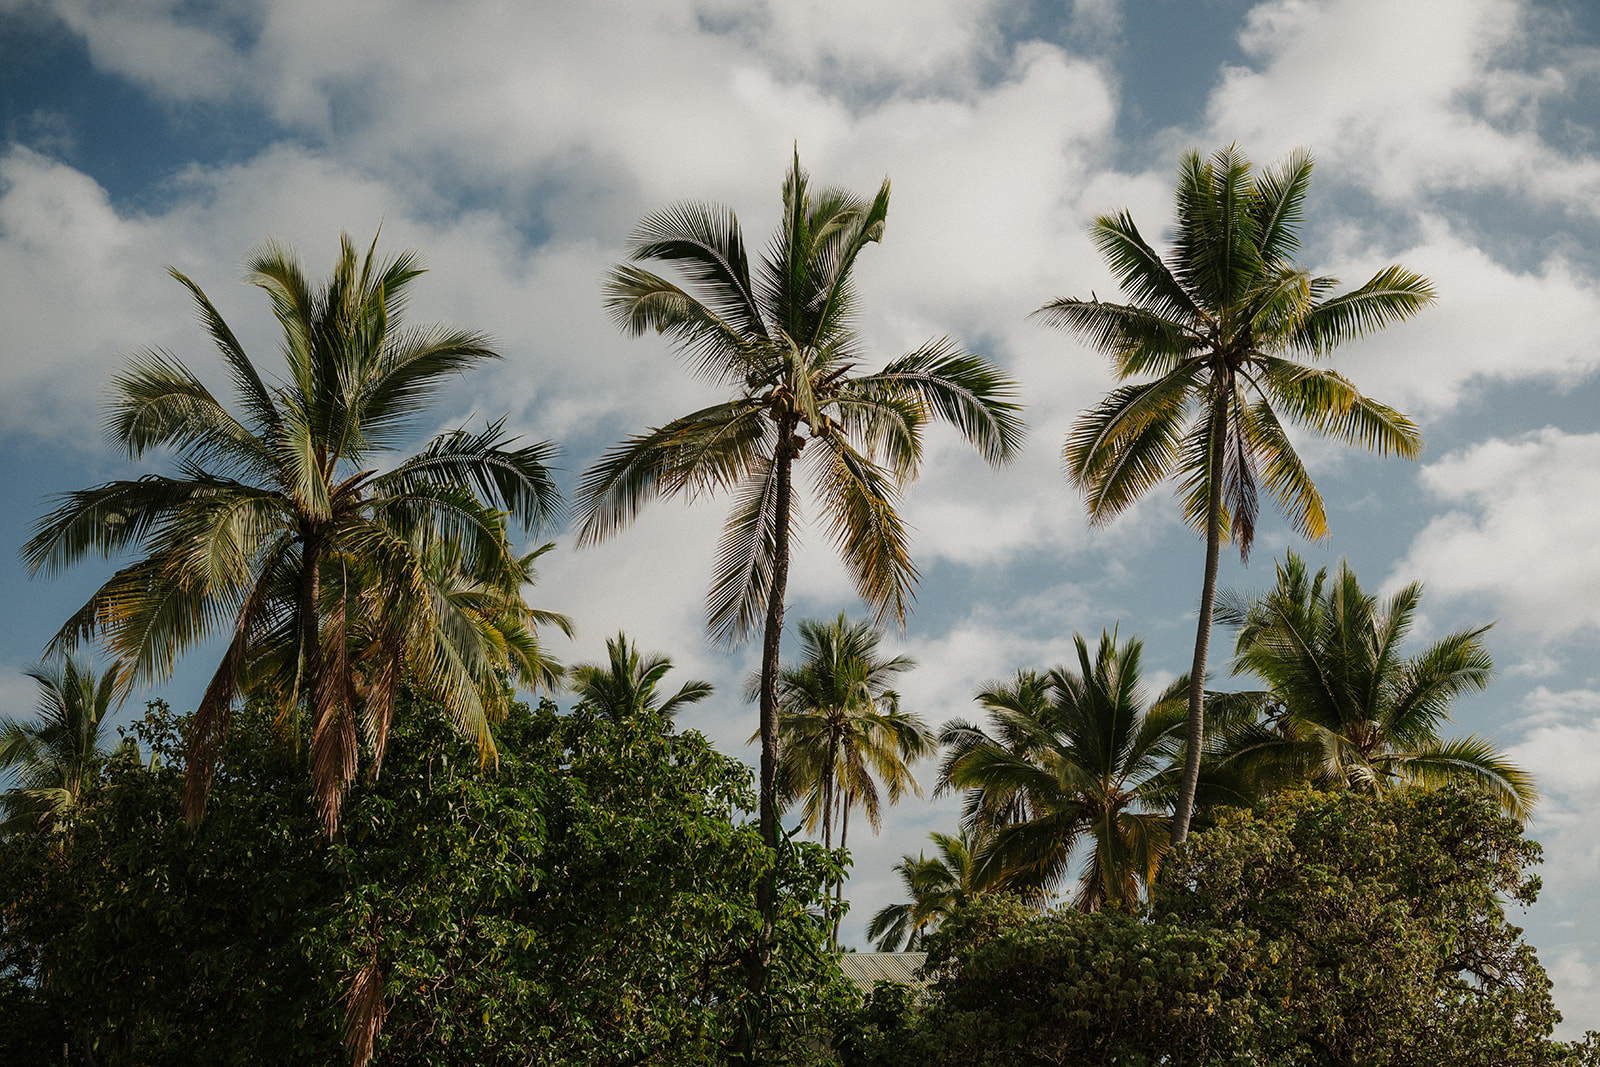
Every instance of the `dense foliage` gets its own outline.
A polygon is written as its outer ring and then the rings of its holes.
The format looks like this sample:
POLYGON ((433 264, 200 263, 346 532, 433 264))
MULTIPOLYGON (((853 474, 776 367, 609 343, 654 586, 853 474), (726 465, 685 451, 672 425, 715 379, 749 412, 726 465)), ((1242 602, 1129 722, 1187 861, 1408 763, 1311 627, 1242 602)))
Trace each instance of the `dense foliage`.
POLYGON ((1257 810, 1226 813, 1170 861, 1152 911, 1144 915, 1061 911, 1037 917, 1013 899, 984 898, 950 920, 930 940, 931 995, 920 1009, 904 997, 874 998, 848 1048, 851 1061, 866 1064, 1149 1064, 1287 1067, 1352 1064, 1550 1064, 1570 1062, 1578 1053, 1548 1039, 1557 1020, 1544 970, 1505 915, 1505 905, 1531 903, 1539 881, 1525 871, 1540 852, 1483 794, 1453 788, 1377 797, 1304 791, 1281 796, 1257 810))
MULTIPOLYGON (((742 815, 753 805, 748 771, 693 733, 673 734, 651 713, 618 722, 584 711, 563 718, 550 705, 517 711, 499 730, 499 770, 481 771, 476 746, 409 699, 401 706, 382 779, 352 789, 340 838, 327 843, 297 759, 272 740, 266 718, 245 713, 215 783, 207 820, 192 832, 181 819, 181 745, 170 718, 152 714, 140 729, 167 764, 153 771, 127 759, 110 767, 97 791, 59 834, 10 838, 0 850, 0 1054, 2 1062, 61 1062, 64 1043, 71 1063, 332 1063, 345 1061, 343 1025, 364 995, 380 1002, 377 1064, 695 1063, 719 1059, 719 1047, 750 1010, 740 956, 759 924, 751 890, 771 855, 742 815)), ((805 1030, 851 1002, 813 911, 834 868, 819 848, 786 842, 780 854, 776 942, 764 1000, 772 1051, 804 1056, 819 1045, 805 1030)))

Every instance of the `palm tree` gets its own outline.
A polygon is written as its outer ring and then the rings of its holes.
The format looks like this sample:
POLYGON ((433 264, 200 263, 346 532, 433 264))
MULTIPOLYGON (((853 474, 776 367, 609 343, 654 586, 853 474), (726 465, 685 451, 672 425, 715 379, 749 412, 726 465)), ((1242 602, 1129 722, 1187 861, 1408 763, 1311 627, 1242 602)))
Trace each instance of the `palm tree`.
MULTIPOLYGON (((668 336, 695 374, 734 396, 627 439, 604 455, 582 481, 579 543, 597 543, 629 523, 648 498, 730 490, 736 499, 720 544, 708 602, 708 627, 717 638, 734 643, 761 628, 759 825, 767 847, 777 848, 778 661, 793 528, 798 516, 792 489, 796 462, 808 468, 822 519, 863 597, 883 617, 903 618, 916 576, 905 528, 896 510, 899 492, 918 472, 923 426, 933 417, 953 423, 992 465, 1012 457, 1023 436, 1013 384, 985 359, 964 353, 948 338, 930 342, 874 373, 861 373, 862 346, 852 326, 857 302, 851 274, 860 251, 881 239, 890 197, 887 180, 870 202, 840 189, 814 195, 796 154, 783 186, 783 220, 753 278, 738 218, 727 207, 684 203, 648 217, 634 234, 631 262, 614 267, 605 284, 606 303, 621 329, 636 336, 653 330, 668 336), (676 267, 688 290, 637 264, 655 259, 676 267)), ((764 923, 751 973, 753 983, 764 973, 771 924, 764 923)), ((771 909, 774 873, 757 887, 763 915, 771 909)))
POLYGON ((0 827, 6 830, 49 825, 77 805, 86 788, 92 784, 107 753, 102 746, 109 716, 119 699, 119 663, 99 675, 70 657, 63 657, 54 667, 38 666, 26 672, 41 687, 38 715, 32 722, 10 721, 0 728, 0 769, 16 784, 0 800, 6 817, 0 827))
POLYGON ((1183 750, 1187 679, 1178 679, 1147 708, 1141 706, 1140 665, 1143 644, 1135 638, 1119 645, 1113 634, 1103 633, 1092 657, 1082 636, 1074 635, 1079 670, 1057 667, 1046 674, 1048 699, 1015 707, 991 706, 991 715, 1009 744, 968 736, 965 748, 946 761, 941 786, 984 793, 995 799, 968 798, 966 827, 985 841, 976 859, 976 884, 982 888, 1014 891, 1037 900, 1048 895, 1064 876, 1081 839, 1091 841, 1074 902, 1081 908, 1131 907, 1154 878, 1169 844, 1174 767, 1183 750), (1004 821, 991 822, 997 812, 1008 813, 1004 821))
POLYGON ((1178 475, 1186 520, 1206 539, 1206 559, 1189 693, 1187 761, 1174 820, 1173 842, 1181 844, 1189 829, 1203 746, 1203 692, 1221 541, 1229 537, 1248 560, 1263 483, 1297 530, 1311 539, 1326 536, 1326 517, 1322 501, 1280 421, 1280 413, 1301 427, 1376 451, 1415 459, 1422 446, 1416 427, 1396 410, 1363 396, 1342 375, 1288 357, 1324 358, 1337 344, 1409 317, 1435 298, 1429 281, 1397 265, 1386 268, 1358 289, 1334 296, 1337 279, 1311 276, 1292 263, 1313 159, 1302 151, 1256 177, 1244 155, 1228 147, 1207 161, 1191 151, 1180 164, 1176 195, 1177 227, 1172 250, 1166 261, 1146 242, 1128 214, 1098 217, 1090 233, 1131 302, 1057 299, 1037 311, 1049 324, 1075 332, 1111 358, 1119 379, 1152 374, 1150 381, 1118 387, 1076 421, 1064 447, 1067 476, 1086 493, 1091 522, 1108 522, 1158 482, 1178 475))
POLYGON ((1413 581, 1382 602, 1362 590, 1352 570, 1343 562, 1330 582, 1325 568, 1311 575, 1300 557, 1291 551, 1277 568, 1276 588, 1256 599, 1224 596, 1217 612, 1222 623, 1237 627, 1233 674, 1253 673, 1267 682, 1268 691, 1238 695, 1267 710, 1266 720, 1234 733, 1222 758, 1259 767, 1269 780, 1308 779, 1324 786, 1368 791, 1462 783, 1491 794, 1511 816, 1526 819, 1538 795, 1530 776, 1507 760, 1488 739, 1476 736, 1444 741, 1438 733, 1456 696, 1485 689, 1492 675, 1492 661, 1480 638, 1489 627, 1453 632, 1407 659, 1400 648, 1413 623, 1423 589, 1413 581))
MULTIPOLYGON (((936 741, 943 751, 936 795, 952 790, 951 772, 974 747, 1004 752, 1021 759, 1030 759, 1042 753, 1045 735, 1036 725, 1049 715, 1051 683, 1047 676, 1032 670, 1019 670, 1011 681, 991 683, 976 693, 974 699, 989 712, 993 733, 966 719, 950 719, 942 728, 936 741)), ((1033 817, 1027 791, 995 784, 991 788, 966 788, 962 824, 991 830, 1001 826, 1027 821, 1033 817)))
MULTIPOLYGON (((881 829, 883 799, 878 782, 886 787, 888 803, 895 804, 908 790, 921 797, 923 791, 910 771, 910 764, 934 751, 931 735, 921 717, 900 709, 898 694, 890 688, 895 676, 913 667, 914 661, 902 655, 885 658, 878 649, 882 633, 868 621, 850 623, 843 613, 832 621, 803 620, 799 625, 802 653, 799 663, 779 671, 779 743, 778 802, 784 808, 800 801, 807 831, 820 830, 825 847, 832 849, 835 814, 839 822, 839 848, 847 847, 849 810, 860 805, 874 833, 881 829)), ((835 899, 842 901, 842 877, 834 885, 835 899)), ((838 910, 832 928, 837 936, 838 910)))
POLYGON ((911 901, 885 906, 874 915, 867 929, 867 935, 882 952, 919 951, 927 937, 950 915, 982 892, 977 883, 974 859, 978 849, 972 833, 966 829, 958 836, 935 831, 930 833, 939 855, 931 859, 924 854, 913 857, 908 854, 894 868, 900 875, 911 901))
POLYGON ((264 376, 200 286, 174 269, 169 272, 188 289, 232 379, 236 408, 230 411, 185 365, 163 351, 137 352, 114 378, 108 433, 132 459, 165 447, 181 458, 179 473, 115 481, 67 495, 39 523, 22 553, 32 572, 54 572, 92 555, 139 557, 104 584, 50 642, 54 650, 96 639, 123 660, 131 680, 164 679, 182 653, 222 629, 230 640, 196 713, 190 734, 184 809, 193 821, 200 817, 237 698, 256 694, 274 701, 283 719, 308 718, 313 786, 330 836, 337 830, 342 795, 358 769, 359 729, 365 732, 376 774, 399 686, 408 675, 445 706, 462 732, 475 737, 486 760, 495 754, 489 725, 508 705, 507 681, 546 682, 554 668, 536 649, 533 626, 562 619, 528 610, 520 592, 533 558, 512 552, 507 519, 532 527, 558 516, 562 504, 545 464, 555 450, 547 442, 518 448, 500 424, 440 434, 414 457, 390 458, 432 398, 454 375, 497 356, 483 335, 436 326, 400 328, 407 290, 421 270, 414 252, 379 261, 375 242, 361 258, 345 236, 332 275, 323 287, 310 286, 291 250, 271 242, 249 260, 247 280, 267 292, 282 332, 285 377, 275 383, 264 376))
POLYGON ((713 693, 711 683, 698 680, 687 681, 673 695, 658 703, 657 687, 673 663, 665 655, 653 654, 642 657, 636 646, 631 645, 623 631, 616 638, 607 640, 608 664, 579 664, 569 670, 569 687, 578 697, 615 722, 646 713, 656 713, 668 721, 679 708, 704 700, 713 693))

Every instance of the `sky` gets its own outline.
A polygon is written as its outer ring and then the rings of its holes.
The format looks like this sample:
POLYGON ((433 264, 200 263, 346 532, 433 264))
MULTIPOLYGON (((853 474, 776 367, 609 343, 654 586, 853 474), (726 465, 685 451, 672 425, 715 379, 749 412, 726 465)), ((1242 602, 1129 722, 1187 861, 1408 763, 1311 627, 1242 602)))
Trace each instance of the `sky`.
MULTIPOLYGON (((728 204, 758 246, 778 219, 781 176, 796 149, 817 185, 894 189, 884 240, 859 259, 860 329, 869 351, 885 361, 940 335, 993 358, 1021 383, 1030 433, 1023 455, 995 473, 950 432, 929 436, 924 473, 903 501, 921 579, 915 614, 885 642, 920 663, 901 683, 902 705, 933 724, 978 714, 970 695, 984 682, 1066 661, 1074 633, 1140 635, 1152 691, 1188 668, 1204 553, 1166 486, 1110 524, 1093 528, 1059 464, 1067 428, 1113 384, 1105 359, 1029 315, 1052 298, 1117 293, 1086 232, 1094 216, 1128 210, 1153 241, 1168 235, 1179 155, 1234 145, 1264 166, 1303 146, 1317 158, 1303 232, 1302 265, 1353 286, 1394 262, 1430 277, 1440 299, 1417 319, 1341 348, 1329 362, 1369 394, 1413 416, 1428 444, 1416 464, 1304 439, 1300 450, 1329 507, 1331 537, 1309 544, 1265 514, 1249 567, 1224 554, 1222 587, 1261 591, 1290 546, 1319 567, 1347 559, 1370 590, 1427 583, 1413 646, 1482 624, 1499 673, 1490 690, 1457 704, 1454 731, 1489 736, 1535 776, 1544 795, 1528 829, 1545 847, 1542 899, 1518 918, 1551 974, 1567 1037, 1600 1024, 1600 156, 1600 9, 1576 0, 1078 0, 670 0, 590 3, 94 0, 0 0, 0 639, 0 713, 31 715, 36 688, 22 673, 113 566, 92 563, 55 578, 29 578, 16 553, 53 495, 165 467, 160 456, 131 463, 100 432, 109 374, 130 351, 170 350, 221 392, 227 384, 169 264, 204 286, 261 366, 278 358, 265 296, 238 283, 247 254, 270 237, 291 243, 314 278, 331 267, 340 235, 424 254, 407 317, 488 331, 506 358, 455 383, 429 415, 428 433, 505 416, 514 432, 558 443, 566 488, 613 442, 717 399, 657 338, 624 338, 603 314, 599 282, 642 217, 684 199, 728 204)), ((545 636, 564 662, 597 661, 618 629, 720 691, 678 720, 747 759, 755 711, 741 699, 756 649, 721 650, 704 636, 703 600, 727 500, 650 504, 633 527, 600 547, 578 549, 560 528, 529 601, 574 618, 578 637, 545 636)), ((854 827, 849 941, 898 890, 893 864, 957 822, 958 800, 932 797, 893 808, 876 838, 854 827)), ((789 620, 865 613, 823 535, 803 530, 791 580, 789 620)), ((193 705, 218 655, 204 646, 144 698, 193 705)), ((1228 687, 1228 633, 1213 639, 1212 682, 1228 687)))

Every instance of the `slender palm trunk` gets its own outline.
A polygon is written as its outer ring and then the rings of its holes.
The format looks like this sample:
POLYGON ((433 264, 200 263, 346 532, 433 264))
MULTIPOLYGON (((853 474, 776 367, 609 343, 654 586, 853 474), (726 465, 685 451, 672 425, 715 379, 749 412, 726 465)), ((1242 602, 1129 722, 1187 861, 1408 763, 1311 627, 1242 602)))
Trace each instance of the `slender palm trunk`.
POLYGON ((754 1015, 747 1016, 746 1031, 735 1040, 735 1052, 747 1059, 754 1050, 765 1012, 764 989, 773 938, 773 918, 776 894, 779 824, 776 796, 779 655, 789 561, 789 522, 792 492, 792 466, 797 450, 793 440, 795 425, 792 416, 779 419, 779 443, 775 451, 776 475, 774 564, 763 635, 759 707, 761 747, 759 774, 759 826, 763 843, 773 852, 773 862, 757 885, 757 907, 761 917, 760 931, 747 963, 747 988, 752 997, 754 1015))
POLYGON ((301 700, 310 699, 311 706, 315 708, 321 677, 320 632, 319 628, 320 568, 323 538, 320 532, 307 531, 303 534, 300 603, 301 649, 301 700))
MULTIPOLYGON (((831 821, 836 790, 834 770, 836 765, 833 751, 830 751, 825 765, 821 789, 823 800, 823 846, 831 855, 832 847, 832 828, 831 821)), ((831 900, 825 888, 823 905, 826 913, 831 910, 831 900)))
MULTIPOLYGON (((838 945, 838 934, 842 916, 842 894, 843 876, 842 872, 836 877, 833 913, 830 934, 830 947, 836 949, 838 945)), ((846 849, 847 845, 848 821, 852 798, 847 789, 842 798, 842 808, 840 842, 840 850, 846 849)))
POLYGON ((1223 478, 1227 402, 1231 387, 1230 377, 1219 377, 1212 408, 1211 472, 1207 515, 1206 560, 1194 656, 1189 683, 1185 765, 1173 821, 1171 843, 1175 848, 1186 840, 1196 797, 1204 736, 1203 707, 1205 677, 1220 555, 1223 478))

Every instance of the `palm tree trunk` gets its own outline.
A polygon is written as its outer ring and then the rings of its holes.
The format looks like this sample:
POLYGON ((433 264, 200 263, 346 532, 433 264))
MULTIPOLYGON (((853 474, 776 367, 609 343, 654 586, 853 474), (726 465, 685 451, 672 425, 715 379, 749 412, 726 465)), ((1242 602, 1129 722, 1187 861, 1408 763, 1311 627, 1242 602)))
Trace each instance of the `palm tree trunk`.
MULTIPOLYGON (((830 936, 830 947, 836 949, 838 945, 838 934, 842 916, 842 893, 843 877, 842 873, 836 878, 835 895, 835 903, 830 936)), ((841 851, 847 847, 848 820, 851 804, 851 798, 847 790, 842 798, 842 809, 840 843, 841 851)))
POLYGON ((1220 554, 1224 451, 1226 443, 1226 417, 1228 396, 1231 391, 1231 376, 1219 376, 1212 405, 1211 424, 1212 431, 1209 494, 1207 512, 1206 560, 1194 656, 1189 683, 1185 765, 1174 815, 1171 842, 1174 847, 1182 845, 1186 839, 1195 802, 1204 736, 1203 711, 1205 676, 1220 554))
POLYGON ((320 585, 320 557, 323 548, 321 533, 307 530, 303 534, 300 603, 301 651, 301 688, 302 700, 309 697, 312 708, 316 705, 321 672, 319 617, 320 585))
POLYGON ((789 522, 792 492, 792 466, 797 450, 794 441, 795 422, 791 415, 778 421, 779 443, 775 451, 776 476, 773 574, 767 604, 760 675, 759 722, 761 745, 759 773, 759 827, 763 843, 772 851, 772 864, 757 885, 757 905, 762 924, 747 965, 747 986, 756 1015, 747 1015, 746 1031, 735 1039, 734 1051, 746 1057, 753 1052, 765 1015, 764 988, 773 937, 773 919, 776 891, 779 826, 776 797, 779 655, 789 561, 789 522))

